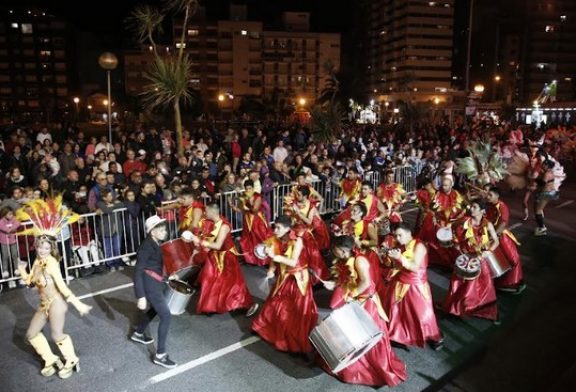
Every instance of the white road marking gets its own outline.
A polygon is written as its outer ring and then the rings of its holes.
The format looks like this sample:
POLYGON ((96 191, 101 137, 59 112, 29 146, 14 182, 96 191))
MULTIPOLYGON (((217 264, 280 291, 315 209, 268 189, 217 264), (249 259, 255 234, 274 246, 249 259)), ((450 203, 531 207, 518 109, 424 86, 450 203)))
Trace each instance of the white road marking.
POLYGON ((574 200, 569 200, 556 206, 554 207, 557 208, 561 208, 571 204, 574 203, 574 200))
POLYGON ((523 223, 522 222, 518 222, 514 224, 509 227, 508 230, 512 231, 514 229, 523 225, 523 223))
POLYGON ((261 340, 261 338, 256 336, 251 336, 241 341, 228 346, 201 357, 178 366, 165 372, 152 377, 148 380, 149 384, 155 384, 173 377, 194 368, 221 357, 257 342, 261 340))
POLYGON ((116 291, 121 290, 125 288, 132 287, 134 283, 129 283, 125 284, 106 289, 78 296, 76 297, 79 299, 89 298, 92 297, 107 293, 116 291))

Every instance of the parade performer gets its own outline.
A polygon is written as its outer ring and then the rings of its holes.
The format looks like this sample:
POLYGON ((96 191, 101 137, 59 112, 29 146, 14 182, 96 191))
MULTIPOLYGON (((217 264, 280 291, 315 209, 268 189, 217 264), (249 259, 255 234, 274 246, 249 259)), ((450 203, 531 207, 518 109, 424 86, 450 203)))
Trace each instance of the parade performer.
POLYGON ((496 258, 504 260, 506 265, 510 265, 511 269, 502 276, 495 280, 495 285, 498 290, 519 294, 527 287, 523 282, 523 271, 517 246, 520 245, 518 241, 512 233, 508 230, 508 226, 510 217, 509 207, 500 198, 500 190, 496 187, 491 187, 487 193, 487 200, 489 204, 486 215, 487 219, 493 224, 499 239, 500 244, 494 252, 496 258))
POLYGON ((340 227, 343 221, 350 220, 351 210, 354 205, 361 203, 365 205, 367 210, 366 216, 364 219, 371 222, 384 215, 385 211, 383 204, 374 196, 371 183, 367 181, 363 181, 361 184, 360 195, 357 201, 352 202, 333 220, 332 224, 340 227))
POLYGON ((298 235, 302 237, 310 268, 314 270, 315 274, 322 279, 329 279, 330 273, 320 251, 326 249, 330 246, 330 234, 326 224, 322 219, 317 210, 308 199, 309 191, 307 188, 299 188, 298 199, 293 208, 293 217, 295 221, 294 230, 298 235))
MULTIPOLYGON (((464 199, 460 193, 453 188, 454 181, 452 176, 448 175, 441 178, 441 190, 436 193, 432 199, 431 206, 433 212, 434 232, 438 232, 439 229, 444 228, 452 229, 452 225, 465 215, 464 199)), ((443 246, 435 235, 434 240, 429 243, 430 257, 429 263, 451 268, 454 262, 454 258, 456 254, 453 248, 443 246)))
POLYGON ((398 212, 400 208, 406 201, 406 192, 403 188, 402 185, 394 182, 394 170, 387 170, 385 173, 385 178, 383 183, 378 186, 377 191, 377 197, 384 206, 386 212, 385 217, 389 219, 391 224, 396 224, 402 221, 401 215, 398 212))
MULTIPOLYGON (((385 385, 394 386, 406 380, 407 376, 404 363, 396 356, 391 347, 386 323, 388 319, 383 308, 370 273, 370 262, 361 254, 353 255, 354 239, 349 236, 341 236, 334 239, 333 252, 336 258, 333 268, 334 282, 325 282, 326 289, 335 290, 331 297, 330 308, 336 309, 351 301, 359 301, 383 333, 381 340, 362 357, 351 365, 334 375, 343 382, 368 385, 378 387, 385 385)), ((322 361, 323 367, 330 373, 328 366, 322 361)))
POLYGON ((359 177, 358 171, 354 168, 349 168, 345 178, 340 181, 340 185, 341 191, 340 195, 341 205, 345 206, 349 203, 354 201, 360 196, 361 181, 359 177))
POLYGON ((462 224, 458 225, 455 230, 455 235, 459 251, 471 257, 476 257, 480 259, 481 270, 479 276, 473 279, 465 279, 454 272, 451 277, 449 291, 444 304, 444 311, 457 316, 485 318, 499 323, 495 289, 488 264, 483 258, 483 251, 493 251, 500 245, 494 226, 485 218, 486 206, 483 201, 478 200, 472 202, 470 206, 470 218, 465 219, 462 224))
POLYGON ((195 246, 205 249, 208 254, 207 259, 202 268, 198 280, 201 290, 197 305, 197 313, 223 313, 239 309, 247 309, 246 316, 251 317, 258 308, 258 304, 254 303, 253 299, 247 287, 237 258, 237 254, 231 234, 231 225, 226 219, 222 217, 217 203, 211 203, 205 206, 206 219, 213 222, 212 230, 206 235, 199 237, 194 235, 192 241, 195 246))
POLYGON ((28 274, 26 268, 28 263, 20 262, 18 268, 22 279, 27 285, 36 287, 40 297, 40 305, 33 317, 26 333, 27 339, 44 362, 44 366, 41 370, 42 376, 49 377, 58 372, 59 378, 69 378, 74 370, 79 372, 79 359, 76 354, 71 337, 64 333, 65 318, 68 307, 66 303, 71 303, 81 315, 86 315, 92 307, 81 302, 71 291, 63 280, 60 269, 60 258, 56 242, 56 238, 65 224, 71 224, 80 219, 78 215, 62 207, 62 196, 46 200, 39 199, 26 202, 23 207, 16 212, 16 218, 22 222, 31 220, 33 227, 18 234, 24 235, 31 234, 35 236, 36 258, 28 274), (50 323, 51 335, 64 359, 64 364, 59 357, 53 353, 47 340, 42 331, 46 323, 50 323))
POLYGON ((429 177, 422 180, 421 188, 416 192, 416 199, 419 211, 418 214, 416 226, 417 237, 422 241, 429 243, 435 241, 436 233, 434 223, 434 212, 432 209, 432 201, 438 191, 434 186, 433 180, 429 177))
POLYGON ((392 263, 393 270, 390 283, 386 287, 381 296, 386 311, 390 319, 388 326, 390 340, 404 345, 424 347, 428 342, 433 349, 441 349, 443 340, 434 312, 432 297, 427 275, 428 256, 426 246, 419 240, 413 238, 410 228, 403 223, 396 228, 394 235, 400 247, 388 251, 388 258, 392 263))
POLYGON ((285 216, 276 218, 273 239, 266 248, 266 253, 272 261, 269 267, 267 278, 271 279, 276 275, 277 279, 259 314, 253 322, 252 329, 278 350, 296 353, 309 353, 313 350, 308 337, 311 331, 316 325, 318 315, 309 277, 307 254, 304 249, 303 240, 293 231, 291 217, 285 216))
POLYGON ((245 262, 254 265, 266 265, 268 261, 257 258, 254 254, 254 250, 256 246, 273 235, 271 228, 264 214, 262 207, 262 198, 260 194, 254 191, 254 183, 250 180, 246 180, 244 184, 245 191, 244 196, 240 198, 240 207, 237 206, 230 202, 230 206, 234 211, 243 213, 243 223, 242 232, 239 242, 245 262))
POLYGON ((563 169, 560 165, 549 157, 541 164, 541 170, 535 181, 537 185, 534 201, 534 211, 537 224, 534 234, 537 236, 542 236, 547 234, 547 229, 544 223, 544 209, 549 202, 559 198, 559 189, 561 184, 565 177, 563 169))
POLYGON ((160 319, 158 327, 158 341, 156 353, 153 358, 153 363, 170 369, 178 365, 170 359, 166 351, 166 345, 171 319, 171 313, 164 295, 166 279, 163 275, 164 263, 160 242, 167 239, 168 234, 165 220, 154 214, 145 220, 146 237, 137 250, 134 277, 134 285, 137 302, 137 307, 141 312, 136 326, 130 338, 133 341, 147 345, 153 343, 154 339, 146 335, 146 330, 151 321, 158 315, 160 319), (146 311, 149 303, 150 308, 146 311))
POLYGON ((200 192, 190 189, 186 189, 181 192, 178 200, 180 209, 179 211, 180 223, 179 228, 181 232, 187 230, 197 234, 199 233, 199 223, 204 214, 204 204, 201 200, 200 192))

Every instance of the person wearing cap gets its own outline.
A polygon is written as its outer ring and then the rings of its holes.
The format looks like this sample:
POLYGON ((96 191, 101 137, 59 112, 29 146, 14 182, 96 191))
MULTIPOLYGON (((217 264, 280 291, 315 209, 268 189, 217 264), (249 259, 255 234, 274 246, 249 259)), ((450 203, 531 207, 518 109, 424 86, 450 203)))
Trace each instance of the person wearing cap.
MULTIPOLYGON (((128 149, 126 153, 126 160, 122 166, 123 171, 126 177, 130 177, 131 173, 135 171, 144 172, 147 170, 147 166, 143 161, 139 159, 137 161, 135 151, 132 149, 128 149)), ((145 150, 144 153, 145 155, 145 150)))
POLYGON ((130 338, 133 341, 147 345, 153 343, 154 339, 148 336, 145 332, 149 324, 157 314, 160 318, 158 329, 158 341, 157 350, 152 362, 169 369, 178 365, 168 357, 166 351, 166 342, 171 319, 171 314, 164 296, 165 280, 163 276, 163 260, 160 242, 166 239, 168 234, 164 219, 155 214, 145 220, 146 238, 137 249, 134 277, 134 285, 137 302, 137 308, 141 310, 140 319, 130 338), (145 312, 149 302, 150 308, 145 312))

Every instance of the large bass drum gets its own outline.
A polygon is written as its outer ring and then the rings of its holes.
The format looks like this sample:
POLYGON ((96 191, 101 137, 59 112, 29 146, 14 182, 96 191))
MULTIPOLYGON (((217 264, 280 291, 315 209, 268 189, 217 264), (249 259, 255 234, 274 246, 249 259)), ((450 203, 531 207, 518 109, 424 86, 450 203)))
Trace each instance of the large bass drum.
POLYGON ((357 302, 351 302, 335 310, 312 330, 309 339, 333 372, 337 373, 356 362, 378 343, 383 334, 367 311, 357 302))
POLYGON ((179 315, 185 312, 186 308, 189 303, 191 298, 194 293, 194 289, 187 283, 181 280, 173 279, 174 280, 169 280, 164 294, 167 305, 172 315, 179 315))
POLYGON ((163 256, 165 275, 171 275, 182 281, 190 281, 195 278, 199 271, 198 267, 192 264, 191 258, 193 251, 193 245, 184 241, 181 238, 169 241, 161 245, 161 248, 163 256))

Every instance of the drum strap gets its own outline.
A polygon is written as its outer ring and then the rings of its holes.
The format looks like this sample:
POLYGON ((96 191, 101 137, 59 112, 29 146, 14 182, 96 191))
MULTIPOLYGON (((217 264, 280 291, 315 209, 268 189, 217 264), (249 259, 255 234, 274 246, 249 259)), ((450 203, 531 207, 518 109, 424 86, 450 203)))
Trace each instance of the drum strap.
POLYGON ((379 295, 375 293, 371 295, 363 294, 356 297, 356 300, 360 301, 360 303, 363 303, 369 300, 373 302, 376 307, 378 313, 382 320, 389 322, 389 319, 382 305, 379 295))
POLYGON ((152 270, 146 269, 144 269, 144 272, 149 276, 155 280, 160 283, 162 283, 164 280, 162 276, 156 272, 152 270))
POLYGON ((517 246, 520 246, 521 244, 511 231, 510 231, 507 229, 503 231, 503 235, 505 235, 509 237, 517 246))

